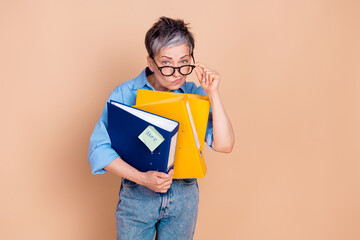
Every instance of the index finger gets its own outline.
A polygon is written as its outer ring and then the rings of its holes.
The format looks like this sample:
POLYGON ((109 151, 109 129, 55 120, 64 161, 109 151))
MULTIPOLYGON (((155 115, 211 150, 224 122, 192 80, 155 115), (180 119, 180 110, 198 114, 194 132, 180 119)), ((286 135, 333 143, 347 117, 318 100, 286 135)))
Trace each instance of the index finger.
POLYGON ((198 62, 196 63, 195 64, 195 65, 201 67, 201 68, 205 69, 209 68, 207 66, 199 62, 198 62))
POLYGON ((168 178, 169 176, 169 175, 163 172, 156 172, 158 173, 157 176, 158 177, 164 179, 168 178))

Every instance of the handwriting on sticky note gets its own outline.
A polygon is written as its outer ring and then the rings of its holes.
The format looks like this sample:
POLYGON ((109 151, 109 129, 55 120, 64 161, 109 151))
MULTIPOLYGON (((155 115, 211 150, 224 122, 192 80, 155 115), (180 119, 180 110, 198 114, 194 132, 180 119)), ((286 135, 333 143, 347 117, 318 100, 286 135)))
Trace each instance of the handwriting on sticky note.
POLYGON ((150 124, 138 137, 150 150, 152 153, 164 140, 163 136, 152 126, 150 124))
POLYGON ((155 144, 158 140, 158 138, 154 135, 153 135, 151 130, 150 129, 146 129, 146 133, 145 133, 155 144))

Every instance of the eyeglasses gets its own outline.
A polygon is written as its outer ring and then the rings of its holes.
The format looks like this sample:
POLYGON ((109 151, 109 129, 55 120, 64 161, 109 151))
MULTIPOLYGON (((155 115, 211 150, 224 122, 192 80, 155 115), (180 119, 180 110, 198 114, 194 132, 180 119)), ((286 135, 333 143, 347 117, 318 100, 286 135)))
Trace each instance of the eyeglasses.
MULTIPOLYGON (((175 73, 176 69, 178 69, 180 74, 186 76, 192 73, 192 72, 195 67, 195 65, 184 65, 179 67, 165 66, 159 67, 156 63, 155 59, 152 57, 151 57, 153 60, 158 69, 164 77, 165 76, 171 76, 175 73)), ((194 60, 193 54, 191 54, 192 57, 195 64, 195 58, 194 60)))

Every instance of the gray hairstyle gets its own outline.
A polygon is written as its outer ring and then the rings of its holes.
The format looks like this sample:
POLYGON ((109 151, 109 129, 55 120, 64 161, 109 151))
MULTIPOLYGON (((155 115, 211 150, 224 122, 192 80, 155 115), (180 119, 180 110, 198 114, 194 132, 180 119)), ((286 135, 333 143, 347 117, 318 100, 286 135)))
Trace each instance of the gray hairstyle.
POLYGON ((183 20, 178 19, 176 20, 164 17, 161 17, 158 22, 155 23, 152 28, 150 28, 145 37, 145 42, 146 48, 150 57, 154 57, 161 49, 176 46, 184 43, 188 45, 190 50, 190 54, 192 55, 194 47, 194 39, 192 33, 188 29, 187 24, 185 24, 183 20))

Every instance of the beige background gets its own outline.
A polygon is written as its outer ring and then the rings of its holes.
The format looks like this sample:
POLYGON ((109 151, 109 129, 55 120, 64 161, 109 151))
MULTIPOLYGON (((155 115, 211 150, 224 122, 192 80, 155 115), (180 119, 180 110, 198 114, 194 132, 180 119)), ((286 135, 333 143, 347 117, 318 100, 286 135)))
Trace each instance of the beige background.
POLYGON ((120 179, 110 174, 92 176, 87 160, 89 137, 111 90, 120 83, 138 75, 147 62, 143 36, 159 16, 180 17, 191 23, 196 39, 195 59, 219 71, 223 77, 220 89, 223 101, 236 133, 236 144, 233 152, 227 155, 206 150, 208 170, 207 176, 200 180, 200 207, 195 239, 294 240, 360 240, 360 32, 359 1, 330 0, 298 1, 277 0, 235 1, 82 1, 78 0, 64 1, 33 0, 29 1, 0 1, 0 105, 1 109, 0 224, 1 239, 115 239, 114 215, 120 179))

